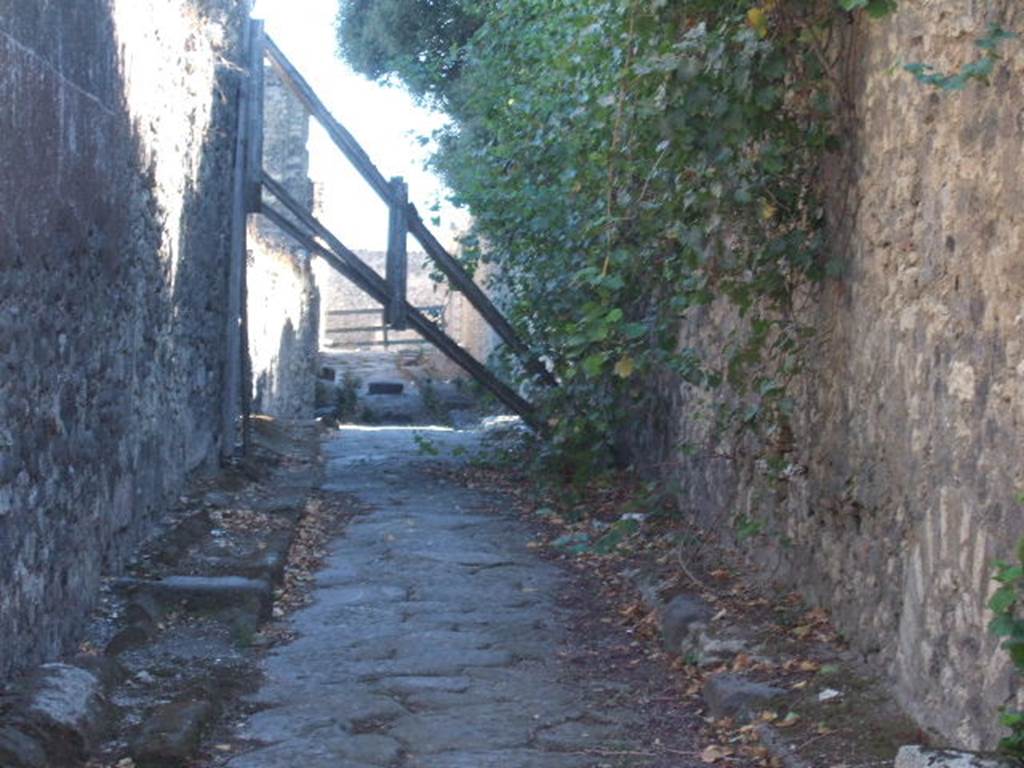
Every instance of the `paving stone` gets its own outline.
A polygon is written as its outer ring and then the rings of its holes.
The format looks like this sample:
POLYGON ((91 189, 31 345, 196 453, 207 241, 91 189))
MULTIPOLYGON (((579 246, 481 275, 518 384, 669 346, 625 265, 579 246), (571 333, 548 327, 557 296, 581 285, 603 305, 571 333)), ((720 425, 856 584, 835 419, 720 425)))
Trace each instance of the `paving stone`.
POLYGON ((300 740, 306 735, 325 728, 331 728, 348 731, 355 723, 373 721, 392 721, 408 713, 398 700, 379 694, 357 684, 348 683, 335 690, 329 687, 319 687, 319 697, 307 696, 304 690, 298 689, 296 699, 287 703, 260 701, 270 707, 254 715, 246 724, 244 732, 247 737, 272 742, 300 740))
POLYGON ((435 692, 460 693, 465 691, 472 685, 472 680, 466 676, 447 677, 425 676, 397 676, 384 678, 376 682, 375 687, 397 695, 417 694, 427 692, 435 692))
POLYGON ((452 708, 444 711, 419 713, 402 718, 389 730, 389 734, 403 742, 411 753, 424 754, 457 750, 484 750, 528 746, 535 724, 533 719, 518 707, 495 703, 488 707, 480 706, 452 708))
POLYGON ((466 752, 446 752, 434 755, 412 757, 409 764, 413 768, 594 768, 594 758, 580 755, 570 755, 546 752, 538 750, 513 749, 507 750, 472 751, 466 752))

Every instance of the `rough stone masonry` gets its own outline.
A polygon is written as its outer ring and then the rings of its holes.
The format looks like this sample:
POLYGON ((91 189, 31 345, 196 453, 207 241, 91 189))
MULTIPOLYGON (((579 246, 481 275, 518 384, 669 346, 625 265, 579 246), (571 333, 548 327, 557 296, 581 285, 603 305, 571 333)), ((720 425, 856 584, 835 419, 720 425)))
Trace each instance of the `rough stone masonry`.
MULTIPOLYGON (((780 445, 789 467, 777 478, 740 445, 736 462, 675 452, 675 440, 701 446, 707 440, 707 421, 695 417, 706 403, 694 390, 670 386, 648 424, 675 422, 675 431, 642 430, 642 449, 652 456, 655 442, 682 485, 682 506, 721 531, 730 520, 755 520, 764 532, 742 545, 749 556, 829 610, 854 647, 888 671, 907 710, 922 724, 962 747, 992 746, 999 739, 998 710, 1018 697, 1006 655, 986 630, 994 559, 1012 559, 1024 522, 1016 495, 1023 488, 1020 458, 1024 452, 1024 266, 1020 202, 1024 197, 1024 55, 1019 41, 1006 45, 990 85, 974 83, 963 92, 945 93, 922 86, 893 64, 924 61, 947 73, 979 54, 973 42, 996 20, 1011 27, 1012 4, 930 0, 900 4, 898 13, 882 22, 866 22, 854 31, 852 92, 857 106, 852 173, 831 185, 850 196, 838 238, 846 274, 821 286, 805 319, 819 331, 798 391, 792 445, 780 445)), ((722 316, 683 329, 681 345, 719 346, 709 328, 722 327, 722 316)))
POLYGON ((0 680, 35 662, 56 657, 76 635, 96 593, 102 571, 117 569, 169 496, 176 493, 189 473, 209 466, 223 441, 220 418, 226 348, 227 262, 242 34, 249 4, 230 0, 0 0, 0 417, 0 680))

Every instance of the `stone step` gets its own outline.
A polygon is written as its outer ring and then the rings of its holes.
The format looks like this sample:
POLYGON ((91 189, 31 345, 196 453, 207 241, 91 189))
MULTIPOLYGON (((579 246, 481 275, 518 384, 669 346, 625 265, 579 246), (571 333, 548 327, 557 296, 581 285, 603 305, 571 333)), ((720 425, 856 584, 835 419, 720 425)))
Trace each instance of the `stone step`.
POLYGON ((157 580, 123 578, 116 581, 114 586, 131 597, 146 595, 157 601, 165 609, 183 605, 188 611, 216 613, 253 613, 261 621, 269 619, 271 615, 273 596, 272 585, 268 580, 247 578, 236 576, 172 576, 157 580))

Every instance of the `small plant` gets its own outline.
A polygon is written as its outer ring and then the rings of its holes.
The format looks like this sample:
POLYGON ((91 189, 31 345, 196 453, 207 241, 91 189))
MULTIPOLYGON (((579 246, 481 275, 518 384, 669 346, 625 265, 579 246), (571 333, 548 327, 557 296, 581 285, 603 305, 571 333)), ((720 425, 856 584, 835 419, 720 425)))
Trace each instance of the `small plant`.
POLYGON ((440 451, 435 443, 421 433, 416 432, 413 436, 414 441, 416 444, 420 454, 428 456, 436 456, 440 454, 440 451))
POLYGON ((423 382, 419 385, 424 409, 425 413, 432 419, 440 423, 444 423, 448 421, 448 411, 441 399, 432 381, 428 379, 423 382))
POLYGON ((335 407, 336 417, 340 420, 348 420, 356 415, 358 404, 358 392, 361 382, 358 377, 347 370, 343 376, 341 387, 336 389, 335 400, 335 407))
MULTIPOLYGON (((989 632, 1003 639, 1002 648, 1006 650, 1018 672, 1024 672, 1024 620, 1019 609, 1024 588, 1024 537, 1017 544, 1017 564, 1013 565, 1004 561, 996 561, 994 578, 1000 585, 989 601, 988 606, 994 615, 989 625, 989 632)), ((1024 711, 1006 708, 1000 712, 1000 724, 1010 729, 1010 734, 1001 740, 999 746, 1001 751, 1018 759, 1024 759, 1024 711)), ((1019 497, 1020 502, 1024 503, 1024 498, 1019 497)))

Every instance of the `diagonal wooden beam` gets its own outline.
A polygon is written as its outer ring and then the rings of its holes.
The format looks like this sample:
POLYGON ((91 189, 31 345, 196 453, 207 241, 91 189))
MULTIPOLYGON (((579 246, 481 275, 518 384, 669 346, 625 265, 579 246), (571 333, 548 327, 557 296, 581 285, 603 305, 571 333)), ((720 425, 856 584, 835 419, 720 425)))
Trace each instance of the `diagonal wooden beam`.
POLYGON ((264 48, 272 64, 285 83, 323 127, 331 139, 370 186, 388 206, 405 205, 408 229, 455 288, 462 293, 483 318, 518 357, 529 372, 545 385, 554 386, 558 383, 544 364, 531 351, 505 317, 494 305, 456 259, 452 257, 425 225, 414 206, 395 199, 391 185, 349 131, 336 120, 305 79, 268 35, 264 37, 264 48))
MULTIPOLYGON (((312 253, 320 255, 337 271, 383 306, 391 299, 388 283, 331 234, 278 184, 265 176, 266 189, 298 220, 298 224, 269 206, 263 205, 262 214, 312 253), (316 240, 314 235, 321 237, 327 246, 316 240)), ((542 432, 543 428, 532 405, 461 347, 423 313, 406 302, 404 308, 409 326, 494 394, 497 399, 521 417, 531 427, 542 432)))

